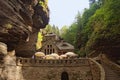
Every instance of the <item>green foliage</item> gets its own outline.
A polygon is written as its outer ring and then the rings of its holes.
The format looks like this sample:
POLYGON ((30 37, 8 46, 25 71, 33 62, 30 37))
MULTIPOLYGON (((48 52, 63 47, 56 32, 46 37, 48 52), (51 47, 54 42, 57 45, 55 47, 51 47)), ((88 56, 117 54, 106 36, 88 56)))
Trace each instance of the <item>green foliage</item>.
POLYGON ((86 44, 91 36, 91 35, 93 31, 93 26, 89 24, 91 24, 92 23, 90 19, 91 19, 91 18, 94 14, 96 11, 97 10, 101 7, 100 2, 100 1, 96 2, 93 2, 95 3, 91 5, 89 9, 85 9, 85 10, 82 16, 81 15, 78 11, 78 13, 75 19, 76 19, 75 22, 64 31, 64 34, 62 34, 63 38, 68 42, 74 45, 76 49, 75 49, 76 51, 75 52, 79 54, 81 56, 86 56, 86 50, 85 48, 86 44))
POLYGON ((38 36, 36 46, 36 50, 40 49, 42 47, 42 43, 41 43, 43 39, 43 37, 41 33, 39 32, 38 31, 38 36))
POLYGON ((67 30, 68 32, 68 26, 63 26, 60 31, 60 35, 62 38, 66 38, 67 30))
POLYGON ((77 31, 76 23, 73 23, 69 28, 66 26, 62 27, 61 32, 61 37, 66 41, 72 44, 73 45, 75 45, 76 37, 77 32, 76 29, 77 31))
POLYGON ((45 29, 43 29, 43 30, 45 34, 53 32, 52 31, 52 26, 51 25, 47 25, 45 29))
POLYGON ((74 45, 76 49, 75 48, 75 52, 79 54, 81 56, 86 56, 88 53, 93 52, 91 53, 98 52, 107 52, 106 49, 107 48, 111 50, 113 50, 112 47, 117 46, 117 48, 120 44, 120 9, 119 11, 120 5, 120 1, 118 0, 98 0, 98 1, 91 5, 89 9, 85 9, 85 10, 82 16, 78 13, 75 19, 77 19, 69 26, 63 26, 63 27, 60 31, 62 38, 68 42, 74 45))
POLYGON ((54 25, 52 27, 49 23, 49 26, 48 24, 44 30, 43 28, 43 32, 44 34, 53 33, 57 34, 59 36, 60 35, 59 30, 59 28, 58 27, 54 25))
POLYGON ((44 11, 47 12, 48 6, 47 8, 48 0, 40 0, 39 2, 39 6, 40 4, 42 6, 44 11))
POLYGON ((38 41, 42 41, 43 39, 43 37, 41 33, 39 31, 38 36, 38 41))
POLYGON ((101 7, 98 5, 98 2, 95 2, 89 9, 85 9, 85 10, 81 18, 79 18, 77 23, 81 23, 80 24, 76 26, 80 28, 78 28, 78 34, 80 34, 76 37, 78 37, 77 41, 78 39, 77 44, 78 48, 80 48, 85 47, 86 43, 88 40, 92 32, 93 31, 92 26, 89 26, 90 22, 90 18, 93 16, 96 11, 97 10, 101 7))
POLYGON ((105 0, 105 2, 104 6, 95 13, 91 18, 88 25, 93 28, 93 30, 91 34, 90 38, 87 43, 86 48, 90 50, 98 50, 96 51, 104 50, 106 46, 107 47, 110 47, 120 45, 118 44, 120 41, 120 22, 119 24, 120 20, 119 18, 120 16, 120 11, 118 10, 120 7, 120 1, 118 0, 105 0))
POLYGON ((90 17, 96 12, 96 10, 100 8, 100 7, 97 3, 97 2, 93 4, 89 9, 85 9, 85 10, 82 16, 82 20, 83 26, 86 26, 87 22, 88 22, 90 17))
POLYGON ((13 27, 13 25, 9 23, 7 24, 5 24, 6 29, 12 29, 13 27))

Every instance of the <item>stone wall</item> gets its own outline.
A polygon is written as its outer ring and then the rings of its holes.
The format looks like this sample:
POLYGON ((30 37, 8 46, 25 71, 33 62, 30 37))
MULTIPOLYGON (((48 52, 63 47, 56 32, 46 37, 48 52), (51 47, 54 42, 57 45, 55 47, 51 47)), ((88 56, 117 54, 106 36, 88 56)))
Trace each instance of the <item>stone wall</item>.
POLYGON ((22 68, 22 73, 25 80, 64 80, 60 78, 62 78, 62 74, 65 73, 66 73, 69 79, 70 80, 103 80, 99 78, 101 77, 100 75, 100 69, 96 67, 100 67, 95 65, 97 64, 93 62, 88 59, 71 59, 55 60, 46 60, 36 59, 38 60, 32 59, 22 58, 18 58, 17 60, 18 66, 21 66, 22 68), (91 70, 92 69, 94 70, 91 70))
POLYGON ((87 80, 89 80, 87 79, 92 80, 92 76, 91 75, 87 75, 88 72, 89 74, 90 68, 88 67, 83 66, 85 67, 81 66, 83 67, 55 67, 57 66, 53 67, 51 67, 45 66, 47 67, 23 67, 22 72, 23 70, 23 75, 25 76, 23 76, 25 80, 61 80, 62 74, 64 72, 66 72, 68 74, 69 80, 78 80, 76 79, 80 80, 78 79, 87 80))

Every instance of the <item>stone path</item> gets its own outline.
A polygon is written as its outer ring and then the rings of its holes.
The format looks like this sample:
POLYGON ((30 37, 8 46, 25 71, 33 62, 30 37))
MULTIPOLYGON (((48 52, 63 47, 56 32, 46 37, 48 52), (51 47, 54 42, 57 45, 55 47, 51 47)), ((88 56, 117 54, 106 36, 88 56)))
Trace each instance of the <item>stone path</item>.
POLYGON ((106 80, 120 80, 120 73, 118 76, 118 74, 113 71, 115 70, 113 70, 108 66, 104 64, 102 64, 103 67, 105 71, 105 76, 106 74, 105 78, 106 76, 106 80))

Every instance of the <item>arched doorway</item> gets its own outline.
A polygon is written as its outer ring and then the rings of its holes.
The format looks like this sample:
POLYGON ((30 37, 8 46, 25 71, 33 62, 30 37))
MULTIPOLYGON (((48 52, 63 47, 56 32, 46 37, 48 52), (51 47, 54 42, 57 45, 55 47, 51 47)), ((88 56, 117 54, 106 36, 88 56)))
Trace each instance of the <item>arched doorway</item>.
POLYGON ((67 72, 62 72, 61 76, 61 80, 69 80, 69 77, 67 72))

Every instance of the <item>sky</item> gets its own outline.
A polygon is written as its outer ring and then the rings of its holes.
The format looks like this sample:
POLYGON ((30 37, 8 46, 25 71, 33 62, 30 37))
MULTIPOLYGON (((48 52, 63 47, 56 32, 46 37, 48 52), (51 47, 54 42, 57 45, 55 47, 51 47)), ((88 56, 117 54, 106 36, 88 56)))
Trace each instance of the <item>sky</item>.
POLYGON ((78 10, 81 14, 84 10, 84 8, 89 8, 89 0, 48 0, 48 4, 50 11, 50 20, 49 24, 54 25, 59 27, 59 30, 62 26, 66 25, 69 26, 70 25, 74 22, 75 18, 76 14, 77 16, 78 10))

